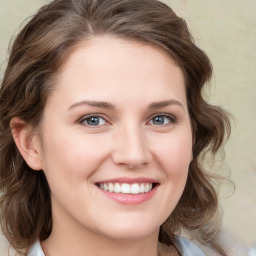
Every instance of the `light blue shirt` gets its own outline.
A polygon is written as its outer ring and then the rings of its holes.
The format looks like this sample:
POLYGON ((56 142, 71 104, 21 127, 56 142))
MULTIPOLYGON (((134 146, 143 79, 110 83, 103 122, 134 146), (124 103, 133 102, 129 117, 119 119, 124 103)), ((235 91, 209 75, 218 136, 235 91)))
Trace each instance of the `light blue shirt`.
POLYGON ((179 251, 179 253, 183 256, 206 256, 201 249, 194 244, 192 242, 185 238, 180 236, 176 236, 177 242, 176 246, 179 251))
MULTIPOLYGON (((187 239, 179 236, 176 236, 177 240, 177 248, 182 256, 206 256, 202 251, 201 249, 187 239)), ((42 249, 39 241, 37 241, 31 248, 28 254, 28 256, 45 256, 42 249)))
POLYGON ((249 256, 256 256, 256 246, 250 249, 249 250, 248 252, 249 256))

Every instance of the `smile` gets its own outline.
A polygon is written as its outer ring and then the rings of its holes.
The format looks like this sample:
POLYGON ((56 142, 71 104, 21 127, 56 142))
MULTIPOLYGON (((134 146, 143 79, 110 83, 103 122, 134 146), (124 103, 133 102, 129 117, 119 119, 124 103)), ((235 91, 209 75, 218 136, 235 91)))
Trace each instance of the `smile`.
POLYGON ((136 194, 147 193, 149 192, 153 189, 154 185, 155 184, 147 182, 145 183, 134 183, 130 184, 126 183, 101 183, 97 184, 100 188, 100 189, 114 193, 129 194, 136 194))
POLYGON ((134 178, 122 177, 117 178, 99 181, 95 183, 95 184, 102 193, 109 198, 121 204, 130 205, 135 205, 143 203, 151 199, 156 193, 160 184, 157 180, 149 178, 143 177, 134 178))

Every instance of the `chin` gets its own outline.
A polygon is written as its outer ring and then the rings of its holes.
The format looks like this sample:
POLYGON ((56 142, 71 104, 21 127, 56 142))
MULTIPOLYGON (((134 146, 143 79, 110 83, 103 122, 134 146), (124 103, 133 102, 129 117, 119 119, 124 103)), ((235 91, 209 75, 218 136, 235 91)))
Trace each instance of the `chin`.
POLYGON ((160 225, 153 225, 155 224, 151 222, 153 221, 145 221, 145 218, 144 221, 132 221, 130 220, 126 221, 122 221, 121 223, 114 222, 116 223, 113 225, 104 225, 104 230, 102 230, 105 235, 105 236, 118 240, 135 240, 142 239, 155 234, 158 236, 160 225))

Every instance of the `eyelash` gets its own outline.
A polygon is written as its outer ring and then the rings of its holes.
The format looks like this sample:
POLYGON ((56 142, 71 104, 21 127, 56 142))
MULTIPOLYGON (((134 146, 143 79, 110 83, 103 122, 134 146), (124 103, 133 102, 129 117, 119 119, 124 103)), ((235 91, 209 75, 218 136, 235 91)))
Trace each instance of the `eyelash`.
MULTIPOLYGON (((89 115, 83 116, 83 117, 79 119, 79 123, 92 128, 97 128, 110 123, 100 114, 91 114, 89 115), (104 120, 105 124, 101 124, 97 123, 96 125, 92 125, 84 122, 88 122, 91 118, 100 119, 104 120)), ((147 124, 151 125, 162 126, 167 126, 167 125, 176 123, 177 121, 176 117, 172 115, 164 113, 160 113, 151 117, 147 124), (167 118, 169 119, 168 123, 161 124, 159 125, 152 123, 154 118, 158 118, 156 117, 165 118, 165 119, 167 118)))

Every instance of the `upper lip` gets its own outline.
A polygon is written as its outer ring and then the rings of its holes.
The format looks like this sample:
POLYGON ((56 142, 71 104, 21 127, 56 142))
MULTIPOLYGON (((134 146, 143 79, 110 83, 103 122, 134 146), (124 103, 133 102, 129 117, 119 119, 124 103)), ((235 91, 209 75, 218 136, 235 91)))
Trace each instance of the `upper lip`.
POLYGON ((151 178, 143 177, 132 178, 128 177, 118 177, 120 178, 115 178, 102 180, 95 182, 98 183, 125 183, 129 184, 138 183, 160 183, 156 180, 151 178))

